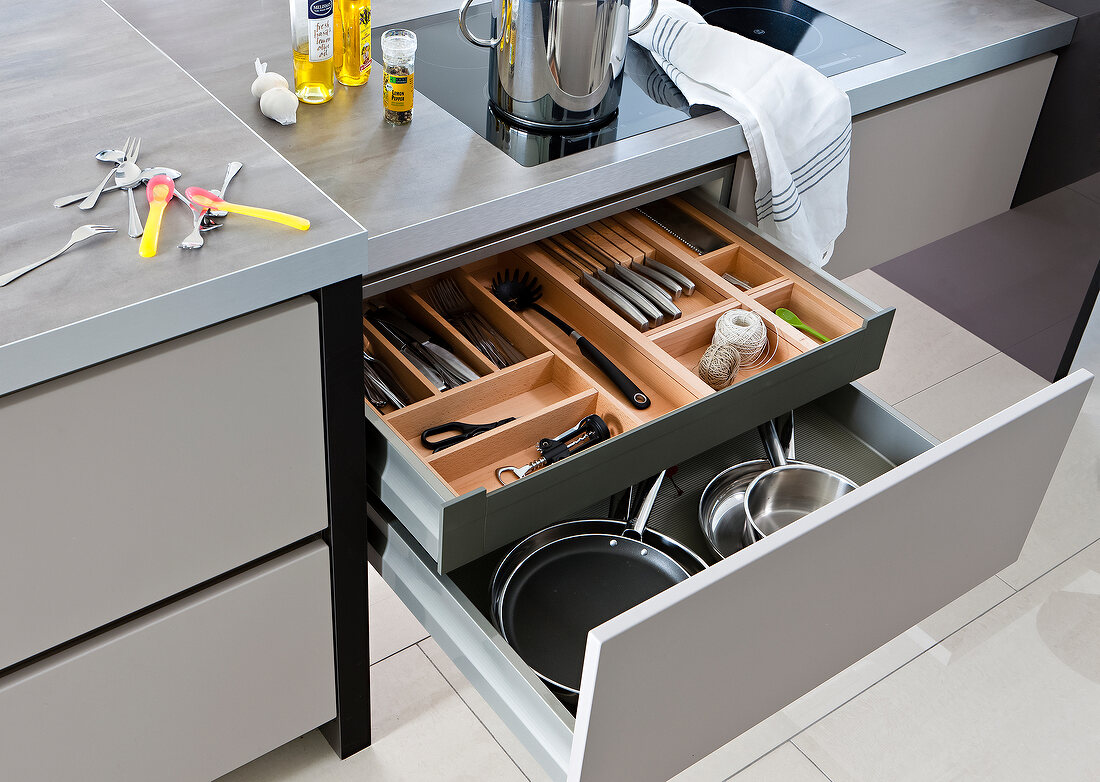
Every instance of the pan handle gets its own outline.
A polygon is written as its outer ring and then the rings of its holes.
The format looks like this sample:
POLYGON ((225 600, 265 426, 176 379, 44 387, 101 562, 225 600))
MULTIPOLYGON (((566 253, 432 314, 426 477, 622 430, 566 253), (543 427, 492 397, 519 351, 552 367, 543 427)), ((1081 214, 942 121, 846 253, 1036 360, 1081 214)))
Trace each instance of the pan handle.
POLYGON ((761 438, 769 459, 774 467, 778 467, 786 465, 788 460, 779 439, 776 429, 775 424, 773 420, 769 420, 758 427, 758 432, 761 438))
POLYGON ((667 471, 667 469, 659 474, 644 498, 636 516, 632 521, 631 528, 625 531, 624 535, 640 540, 648 520, 667 471))

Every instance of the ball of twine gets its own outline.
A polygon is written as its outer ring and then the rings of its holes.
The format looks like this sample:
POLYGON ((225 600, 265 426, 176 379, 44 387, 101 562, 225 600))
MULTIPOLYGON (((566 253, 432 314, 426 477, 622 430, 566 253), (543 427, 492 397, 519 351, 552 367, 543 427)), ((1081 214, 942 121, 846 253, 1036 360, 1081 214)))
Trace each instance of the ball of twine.
POLYGON ((740 356, 737 348, 732 345, 717 345, 711 344, 700 359, 699 368, 699 375, 706 383, 716 390, 723 388, 731 383, 740 367, 740 356))
POLYGON ((766 356, 769 346, 767 327, 762 317, 757 313, 740 309, 724 312, 718 319, 711 345, 700 360, 699 371, 700 377, 715 389, 723 388, 732 381, 740 369, 760 366, 770 360, 770 355, 766 356))

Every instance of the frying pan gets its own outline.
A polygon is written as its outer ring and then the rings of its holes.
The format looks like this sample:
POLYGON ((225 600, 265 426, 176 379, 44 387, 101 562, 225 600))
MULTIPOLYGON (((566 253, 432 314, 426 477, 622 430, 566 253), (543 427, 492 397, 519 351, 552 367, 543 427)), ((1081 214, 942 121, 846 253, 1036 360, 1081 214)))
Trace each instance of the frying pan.
POLYGON ((567 522, 551 526, 522 541, 502 560, 491 581, 491 620, 519 655, 551 689, 568 700, 578 696, 588 631, 598 625, 706 568, 706 563, 681 543, 645 527, 665 475, 662 471, 649 490, 632 522, 604 519, 567 522))

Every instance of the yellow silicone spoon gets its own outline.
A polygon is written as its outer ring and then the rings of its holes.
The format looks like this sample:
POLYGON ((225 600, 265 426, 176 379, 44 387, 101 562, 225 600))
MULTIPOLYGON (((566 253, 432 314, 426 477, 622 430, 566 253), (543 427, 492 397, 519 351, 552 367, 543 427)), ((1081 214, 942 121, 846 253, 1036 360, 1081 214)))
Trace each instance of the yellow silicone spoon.
POLYGON ((146 192, 149 203, 149 211, 139 248, 139 256, 146 258, 156 256, 160 229, 163 214, 168 202, 172 199, 174 192, 174 183, 168 176, 161 174, 151 178, 147 185, 146 192))
POLYGON ((229 203, 219 198, 209 191, 198 187, 188 187, 185 192, 188 199, 202 207, 259 218, 283 224, 302 231, 310 229, 310 221, 301 217, 267 209, 229 203))

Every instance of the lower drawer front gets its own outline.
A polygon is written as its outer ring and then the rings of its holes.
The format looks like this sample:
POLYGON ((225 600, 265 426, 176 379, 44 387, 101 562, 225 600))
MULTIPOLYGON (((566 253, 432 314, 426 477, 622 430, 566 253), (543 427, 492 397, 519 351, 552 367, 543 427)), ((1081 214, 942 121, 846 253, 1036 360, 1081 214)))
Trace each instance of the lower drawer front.
POLYGON ((328 547, 316 541, 0 679, 0 777, 21 782, 79 780, 86 782, 209 781, 336 717, 328 547))
POLYGON ((0 570, 0 670, 311 535, 327 526, 327 505, 317 306, 310 297, 302 297, 0 399, 0 492, 2 496, 0 570))
MULTIPOLYGON (((852 473, 863 485, 846 496, 594 629, 589 635, 581 692, 575 718, 555 699, 485 618, 489 575, 501 552, 444 577, 394 518, 376 508, 373 543, 383 575, 554 778, 590 782, 614 779, 665 781, 1016 560, 1092 379, 1081 371, 938 446, 885 405, 853 385, 832 393, 797 415, 811 429, 795 436, 811 443, 798 456, 852 473)), ((654 526, 664 516, 668 535, 688 528, 701 488, 720 466, 758 456, 744 450, 748 435, 682 465, 676 479, 686 494, 656 507, 654 526)))

